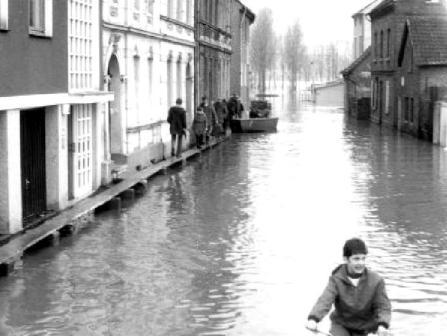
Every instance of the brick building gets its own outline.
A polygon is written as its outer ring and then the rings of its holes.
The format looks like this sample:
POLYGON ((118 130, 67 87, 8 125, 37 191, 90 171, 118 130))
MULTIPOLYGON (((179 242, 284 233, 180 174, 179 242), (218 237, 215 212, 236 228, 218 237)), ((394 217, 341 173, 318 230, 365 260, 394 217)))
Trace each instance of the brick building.
POLYGON ((419 16, 406 19, 398 55, 398 72, 399 82, 396 88, 397 100, 397 123, 398 129, 424 139, 432 141, 433 132, 433 119, 435 102, 443 96, 447 91, 447 17, 434 17, 419 16))
POLYGON ((424 15, 430 17, 444 16, 446 13, 444 6, 443 1, 425 0, 383 0, 370 12, 371 24, 372 50, 372 61, 371 65, 372 81, 371 120, 379 124, 383 124, 392 127, 397 127, 398 121, 397 104, 398 104, 396 91, 400 80, 397 70, 397 59, 406 20, 411 17, 424 15))

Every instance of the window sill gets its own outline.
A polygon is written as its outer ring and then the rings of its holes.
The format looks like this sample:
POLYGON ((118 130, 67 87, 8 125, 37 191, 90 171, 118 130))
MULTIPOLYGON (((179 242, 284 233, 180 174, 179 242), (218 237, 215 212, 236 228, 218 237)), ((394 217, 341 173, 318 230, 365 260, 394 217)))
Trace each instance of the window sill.
POLYGON ((34 30, 30 29, 29 30, 29 35, 34 37, 43 38, 49 39, 52 38, 52 35, 45 34, 44 32, 34 30))

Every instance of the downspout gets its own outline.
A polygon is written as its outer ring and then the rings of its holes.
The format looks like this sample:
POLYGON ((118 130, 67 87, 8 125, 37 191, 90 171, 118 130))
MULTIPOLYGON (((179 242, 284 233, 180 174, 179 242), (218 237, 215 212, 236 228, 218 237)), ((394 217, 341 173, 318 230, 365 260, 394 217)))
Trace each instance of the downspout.
POLYGON ((195 40, 194 63, 194 104, 193 115, 195 116, 196 112, 196 108, 199 103, 199 91, 200 69, 200 46, 199 41, 200 37, 199 26, 199 13, 200 15, 199 6, 199 0, 194 0, 194 32, 195 40))
MULTIPOLYGON (((126 124, 124 128, 125 136, 125 141, 126 155, 130 154, 128 146, 129 145, 127 129, 129 123, 128 121, 129 117, 128 104, 128 79, 127 75, 128 69, 128 35, 126 32, 124 35, 124 50, 125 74, 121 74, 121 80, 124 86, 125 97, 124 104, 125 118, 126 124)), ((129 22, 128 18, 129 12, 129 0, 127 0, 126 5, 124 9, 125 17, 125 21, 124 23, 125 27, 129 27, 129 22)))

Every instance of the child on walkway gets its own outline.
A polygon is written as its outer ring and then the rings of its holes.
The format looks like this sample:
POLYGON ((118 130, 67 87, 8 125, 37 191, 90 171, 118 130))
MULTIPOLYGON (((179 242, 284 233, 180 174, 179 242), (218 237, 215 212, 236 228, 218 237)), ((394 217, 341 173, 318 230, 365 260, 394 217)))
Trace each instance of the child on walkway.
POLYGON ((204 112, 201 107, 198 107, 194 118, 193 124, 193 128, 196 138, 196 145, 200 150, 204 144, 204 139, 207 128, 207 118, 204 112))
POLYGON ((371 333, 375 333, 379 336, 385 336, 390 323, 391 313, 391 306, 385 288, 385 283, 380 275, 366 268, 365 263, 367 252, 367 247, 361 239, 355 238, 347 240, 343 248, 344 264, 340 265, 333 271, 326 288, 314 306, 308 317, 307 329, 317 331, 317 325, 330 310, 333 304, 335 308, 330 317, 331 321, 330 333, 334 336, 365 336, 371 333))

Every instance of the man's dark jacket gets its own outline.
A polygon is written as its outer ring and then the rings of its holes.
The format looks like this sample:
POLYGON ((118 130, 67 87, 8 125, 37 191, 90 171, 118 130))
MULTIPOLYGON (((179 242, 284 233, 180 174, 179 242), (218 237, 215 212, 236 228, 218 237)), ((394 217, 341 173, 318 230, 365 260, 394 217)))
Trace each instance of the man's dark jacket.
POLYGON ((168 116, 167 120, 170 125, 170 133, 173 134, 177 134, 181 135, 182 134, 184 129, 186 129, 186 113, 184 109, 180 106, 176 105, 177 106, 174 106, 169 109, 168 116))
POLYGON ((334 270, 324 291, 310 313, 308 318, 319 322, 330 310, 333 303, 335 308, 330 317, 332 321, 341 325, 348 329, 362 331, 375 331, 379 325, 383 325, 388 329, 391 317, 391 305, 386 293, 384 280, 375 272, 366 269, 360 278, 357 287, 352 284, 348 277, 346 263, 339 266, 334 270))

